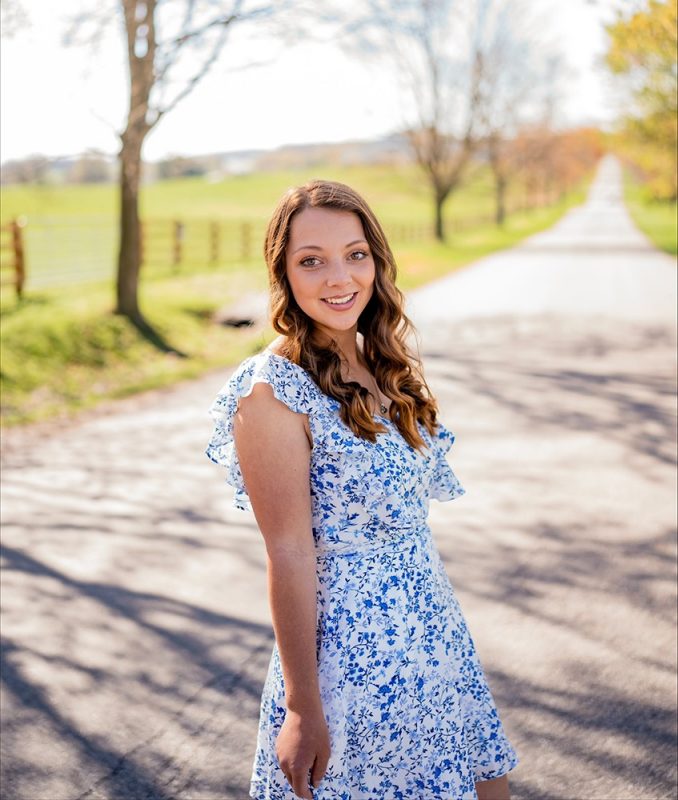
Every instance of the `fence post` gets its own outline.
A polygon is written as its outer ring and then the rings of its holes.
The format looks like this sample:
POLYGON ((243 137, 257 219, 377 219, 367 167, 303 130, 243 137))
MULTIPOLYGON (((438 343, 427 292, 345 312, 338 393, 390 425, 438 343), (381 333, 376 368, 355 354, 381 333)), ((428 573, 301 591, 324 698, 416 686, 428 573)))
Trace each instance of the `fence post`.
POLYGON ((241 253, 242 259, 245 263, 250 260, 251 250, 251 227, 250 223, 244 222, 241 228, 241 253))
POLYGON ((175 221, 173 224, 173 251, 172 262, 174 267, 179 266, 182 260, 182 244, 184 236, 184 224, 180 221, 175 221))
POLYGON ((211 222, 209 227, 210 237, 210 263, 213 265, 217 264, 219 260, 219 247, 220 243, 219 230, 218 222, 211 222))
POLYGON ((14 254, 15 280, 15 285, 18 298, 21 300, 25 281, 25 254, 23 236, 23 229, 26 225, 24 218, 16 218, 11 222, 12 236, 12 242, 14 254))

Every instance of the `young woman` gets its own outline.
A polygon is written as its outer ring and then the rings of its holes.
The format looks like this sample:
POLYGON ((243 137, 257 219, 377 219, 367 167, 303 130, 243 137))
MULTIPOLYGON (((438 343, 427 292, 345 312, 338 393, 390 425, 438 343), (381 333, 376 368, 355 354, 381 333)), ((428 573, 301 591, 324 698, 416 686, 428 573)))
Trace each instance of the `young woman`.
POLYGON ((437 418, 437 406, 405 337, 414 330, 404 313, 394 259, 380 225, 362 197, 344 184, 317 180, 285 193, 273 214, 265 237, 265 256, 269 271, 271 320, 278 337, 267 349, 242 361, 209 409, 216 422, 207 456, 227 468, 227 480, 235 489, 234 506, 253 511, 266 545, 269 595, 275 642, 262 695, 259 732, 249 795, 257 800, 433 800, 508 800, 508 773, 519 761, 504 731, 461 610, 427 525, 428 499, 451 500, 465 493, 445 457, 455 437, 437 418))

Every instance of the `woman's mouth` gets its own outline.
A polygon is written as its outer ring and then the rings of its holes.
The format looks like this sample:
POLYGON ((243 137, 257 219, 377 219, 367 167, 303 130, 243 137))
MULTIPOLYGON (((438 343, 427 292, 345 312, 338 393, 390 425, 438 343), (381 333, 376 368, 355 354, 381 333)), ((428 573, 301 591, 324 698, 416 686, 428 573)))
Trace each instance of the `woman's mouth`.
POLYGON ((352 307, 358 292, 332 298, 321 298, 322 302, 324 303, 334 310, 339 311, 348 309, 352 307))

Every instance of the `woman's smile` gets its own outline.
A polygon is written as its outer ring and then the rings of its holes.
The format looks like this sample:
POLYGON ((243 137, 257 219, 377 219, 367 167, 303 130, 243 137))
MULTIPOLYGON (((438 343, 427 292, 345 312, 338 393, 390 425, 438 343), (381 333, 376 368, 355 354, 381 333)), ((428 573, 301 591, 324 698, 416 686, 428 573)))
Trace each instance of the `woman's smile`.
POLYGON ((321 298, 321 300, 335 310, 340 311, 348 309, 352 307, 358 292, 352 293, 341 296, 329 298, 321 298))

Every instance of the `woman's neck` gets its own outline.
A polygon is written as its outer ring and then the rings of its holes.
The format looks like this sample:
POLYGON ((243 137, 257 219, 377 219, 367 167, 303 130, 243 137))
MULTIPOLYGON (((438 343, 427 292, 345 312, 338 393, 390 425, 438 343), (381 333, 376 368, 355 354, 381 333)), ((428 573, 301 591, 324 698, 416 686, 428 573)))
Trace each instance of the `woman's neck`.
MULTIPOLYGON (((328 333, 323 332, 324 336, 331 339, 338 346, 341 358, 349 372, 359 371, 367 366, 364 359, 362 351, 362 346, 356 333, 349 331, 346 336, 340 338, 335 335, 330 337, 328 333)), ((285 348, 286 337, 281 335, 274 340, 268 345, 267 349, 275 353, 280 354, 284 352, 285 348)))

